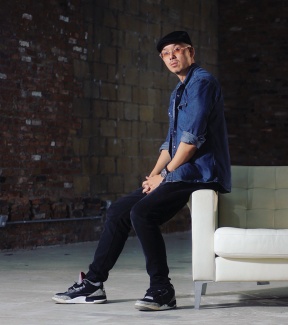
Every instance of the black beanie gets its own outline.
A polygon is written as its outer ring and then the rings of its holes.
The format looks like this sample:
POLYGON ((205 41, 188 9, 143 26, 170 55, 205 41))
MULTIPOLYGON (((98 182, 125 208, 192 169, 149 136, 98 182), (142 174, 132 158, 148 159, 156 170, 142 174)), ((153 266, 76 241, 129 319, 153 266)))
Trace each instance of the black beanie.
POLYGON ((157 44, 157 48, 158 52, 161 52, 163 48, 167 45, 177 43, 185 43, 190 45, 193 46, 190 38, 187 32, 183 31, 175 31, 171 33, 170 33, 159 40, 157 44))

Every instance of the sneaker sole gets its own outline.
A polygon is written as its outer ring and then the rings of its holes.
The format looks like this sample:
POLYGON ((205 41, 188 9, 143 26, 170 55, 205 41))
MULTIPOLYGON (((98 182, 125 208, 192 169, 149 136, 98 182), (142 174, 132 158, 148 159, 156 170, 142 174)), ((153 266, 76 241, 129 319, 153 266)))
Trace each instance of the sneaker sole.
POLYGON ((101 304, 107 302, 107 299, 103 299, 97 300, 87 301, 85 296, 82 296, 71 299, 68 299, 68 300, 58 297, 52 297, 52 301, 53 300, 58 303, 63 304, 101 304))
POLYGON ((158 305, 154 303, 147 303, 140 301, 136 301, 135 306, 135 308, 141 311, 159 311, 173 309, 177 307, 176 302, 176 300, 168 304, 170 305, 165 304, 161 306, 158 305))

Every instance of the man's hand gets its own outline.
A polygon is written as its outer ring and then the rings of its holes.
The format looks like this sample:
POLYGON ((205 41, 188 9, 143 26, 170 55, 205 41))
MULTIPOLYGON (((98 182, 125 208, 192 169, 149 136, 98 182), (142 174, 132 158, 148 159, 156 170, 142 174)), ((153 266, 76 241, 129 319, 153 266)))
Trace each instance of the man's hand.
POLYGON ((163 176, 162 178, 160 174, 153 176, 146 176, 146 181, 143 181, 142 186, 143 190, 142 192, 147 194, 151 193, 154 189, 158 187, 163 180, 163 176))

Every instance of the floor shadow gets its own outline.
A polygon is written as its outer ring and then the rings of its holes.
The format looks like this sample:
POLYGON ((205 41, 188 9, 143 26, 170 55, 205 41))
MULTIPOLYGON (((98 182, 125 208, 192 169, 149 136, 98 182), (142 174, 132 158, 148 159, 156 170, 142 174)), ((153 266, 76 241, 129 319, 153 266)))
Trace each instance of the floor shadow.
POLYGON ((231 303, 227 303, 219 304, 215 303, 215 304, 204 305, 200 304, 200 310, 203 309, 220 309, 231 308, 258 307, 287 307, 288 305, 288 298, 284 301, 285 300, 275 299, 268 299, 252 300, 248 300, 231 303))
POLYGON ((238 301, 230 303, 223 303, 219 304, 216 302, 208 305, 202 304, 200 305, 200 309, 234 308, 249 307, 257 307, 261 306, 270 307, 279 307, 288 306, 288 287, 283 287, 277 288, 272 288, 240 291, 223 292, 215 293, 208 293, 201 297, 214 298, 224 296, 238 296, 238 301))
POLYGON ((112 299, 114 300, 110 300, 106 301, 110 304, 117 303, 134 302, 135 303, 137 299, 112 299))

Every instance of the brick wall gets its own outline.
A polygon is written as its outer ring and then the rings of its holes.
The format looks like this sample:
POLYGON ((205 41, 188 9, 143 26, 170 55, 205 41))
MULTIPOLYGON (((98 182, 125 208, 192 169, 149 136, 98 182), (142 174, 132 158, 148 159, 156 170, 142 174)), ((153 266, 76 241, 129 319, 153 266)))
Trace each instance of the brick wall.
POLYGON ((229 135, 230 139, 230 147, 232 164, 249 165, 287 165, 288 129, 288 114, 287 103, 288 85, 287 81, 288 61, 288 44, 287 33, 288 1, 276 0, 247 1, 239 0, 233 1, 219 0, 219 73, 224 92, 229 135))
MULTIPOLYGON (((81 0, 67 1, 20 1, 14 0, 1 3, 0 92, 0 127, 1 131, 0 144, 0 188, 1 192, 0 205, 0 214, 9 216, 8 223, 13 223, 1 229, 0 247, 5 248, 21 246, 45 244, 77 240, 84 238, 80 230, 86 223, 70 226, 66 222, 40 225, 39 221, 73 218, 83 216, 85 212, 85 200, 89 194, 89 188, 80 193, 75 191, 75 177, 82 173, 81 159, 74 151, 74 139, 82 130, 82 120, 73 113, 74 100, 84 96, 84 88, 77 69, 81 68, 81 73, 88 73, 88 25, 84 18, 84 8, 81 0), (21 225, 21 220, 28 224, 21 225)), ((94 206, 95 215, 102 213, 98 201, 94 206)), ((98 225, 101 220, 93 223, 98 225)))
MULTIPOLYGON (((1 4, 0 85, 0 156, 0 214, 9 216, 6 228, 0 228, 1 235, 0 248, 22 247, 85 240, 97 239, 102 226, 102 219, 90 221, 84 218, 103 213, 104 200, 113 200, 139 186, 153 166, 158 155, 158 149, 166 135, 167 125, 167 108, 170 92, 178 81, 176 77, 170 75, 159 58, 155 46, 160 36, 177 29, 185 29, 190 33, 196 49, 197 62, 217 75, 217 1, 208 0, 178 1, 170 0, 124 1, 62 0, 34 1, 10 0, 1 4), (66 221, 49 222, 54 219, 71 219, 71 223, 66 221), (81 222, 72 219, 84 217, 81 222)), ((169 223, 164 230, 179 230, 189 226, 189 216, 186 210, 176 220, 174 225, 169 223)))
POLYGON ((217 10, 216 1, 196 1, 184 2, 151 0, 149 1, 107 1, 100 4, 91 2, 89 10, 93 31, 91 48, 92 56, 92 85, 83 98, 79 100, 77 114, 84 121, 81 136, 75 140, 79 146, 79 152, 84 169, 77 182, 83 186, 87 181, 92 195, 102 195, 111 200, 138 187, 144 178, 153 168, 157 158, 159 148, 166 136, 167 128, 167 109, 170 92, 179 80, 171 75, 164 66, 159 57, 155 47, 158 40, 161 36, 173 30, 182 29, 188 30, 195 44, 198 62, 202 63, 214 73, 217 67, 217 10), (82 106, 92 104, 91 110, 83 111, 82 106))

